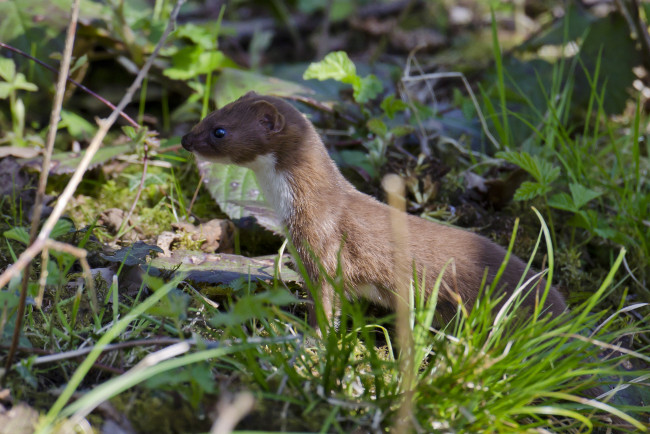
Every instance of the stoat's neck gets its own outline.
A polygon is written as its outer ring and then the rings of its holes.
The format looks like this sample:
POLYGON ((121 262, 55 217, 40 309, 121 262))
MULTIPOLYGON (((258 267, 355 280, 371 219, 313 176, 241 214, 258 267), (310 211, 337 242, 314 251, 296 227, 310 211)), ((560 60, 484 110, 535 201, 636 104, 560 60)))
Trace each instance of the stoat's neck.
POLYGON ((295 195, 293 187, 289 181, 290 173, 277 168, 277 158, 273 153, 259 156, 251 162, 246 164, 246 167, 254 171, 258 183, 267 202, 272 206, 281 222, 286 227, 291 220, 294 210, 295 195))
POLYGON ((261 189, 265 197, 289 231, 295 244, 300 244, 306 241, 311 245, 318 244, 318 240, 332 234, 337 216, 340 212, 342 197, 353 187, 345 179, 329 156, 319 137, 315 135, 303 138, 310 141, 309 146, 300 146, 299 154, 284 155, 270 154, 259 156, 246 166, 254 171, 261 189))

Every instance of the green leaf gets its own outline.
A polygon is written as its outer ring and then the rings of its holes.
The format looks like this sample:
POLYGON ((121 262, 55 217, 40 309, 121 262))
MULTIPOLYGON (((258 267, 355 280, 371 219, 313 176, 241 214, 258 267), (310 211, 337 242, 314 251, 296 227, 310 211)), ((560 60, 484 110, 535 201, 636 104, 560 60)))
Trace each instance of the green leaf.
POLYGON ((412 133, 414 131, 414 127, 409 125, 400 125, 393 127, 390 131, 390 133, 394 135, 396 137, 402 137, 412 133))
POLYGON ((592 232, 595 225, 595 219, 594 215, 590 215, 589 211, 579 210, 568 220, 568 224, 577 227, 585 229, 592 232))
POLYGON ((172 318, 178 320, 184 320, 187 316, 187 310, 191 297, 180 290, 172 289, 169 293, 153 306, 148 309, 147 313, 157 316, 167 318, 172 318))
POLYGON ((0 99, 6 99, 10 94, 13 89, 13 87, 11 83, 5 82, 0 82, 0 99))
POLYGON ((383 85, 379 79, 375 75, 371 74, 362 78, 358 85, 353 85, 354 91, 354 96, 355 100, 359 103, 365 103, 374 98, 383 91, 383 85))
POLYGON ((579 210, 574 203, 574 201, 567 193, 561 192, 563 193, 556 194, 549 198, 548 202, 550 206, 554 208, 573 212, 577 212, 579 210))
POLYGON ((364 170, 370 176, 375 179, 378 175, 378 172, 369 160, 367 152, 356 150, 344 150, 339 153, 341 158, 346 166, 357 167, 364 170))
POLYGON ((59 123, 58 128, 66 128, 71 135, 76 138, 84 138, 91 137, 96 132, 96 127, 85 119, 73 112, 65 110, 62 110, 61 115, 61 120, 59 123))
POLYGON ((137 241, 131 245, 122 247, 121 249, 109 254, 100 253, 100 256, 107 261, 117 263, 123 263, 128 266, 143 265, 147 263, 147 259, 151 254, 152 250, 154 252, 163 253, 163 250, 157 246, 147 244, 141 241, 137 241))
POLYGON ((529 200, 542 195, 550 191, 550 187, 541 185, 540 183, 536 182, 524 181, 514 195, 514 199, 519 201, 524 200, 529 200))
POLYGON ((51 232, 50 236, 52 239, 56 239, 64 235, 69 233, 74 230, 74 226, 72 222, 65 218, 60 218, 56 223, 51 232))
POLYGON ((244 296, 235 303, 230 312, 215 316, 210 322, 213 326, 227 325, 228 326, 236 326, 248 320, 266 318, 273 315, 273 311, 268 307, 273 306, 282 306, 296 303, 298 300, 287 291, 283 289, 274 289, 257 294, 244 296))
POLYGON ((187 80, 202 74, 207 74, 218 70, 225 66, 229 66, 233 63, 221 51, 215 50, 205 50, 200 46, 183 47, 172 56, 172 67, 168 68, 163 71, 164 75, 172 79, 179 80, 187 80))
POLYGON ((83 65, 87 63, 88 63, 88 56, 89 55, 85 54, 78 58, 77 58, 73 66, 69 69, 69 74, 72 74, 79 68, 83 65))
POLYGON ((8 239, 12 239, 20 242, 26 245, 29 243, 29 234, 26 228, 22 227, 15 227, 11 229, 4 232, 4 236, 8 239))
POLYGON ((333 52, 326 55, 323 60, 319 62, 311 63, 303 75, 303 80, 316 79, 321 81, 329 79, 351 84, 351 83, 357 75, 355 65, 349 58, 346 52, 341 51, 333 52))
POLYGON ((371 132, 378 136, 382 136, 382 137, 387 135, 388 131, 386 124, 382 120, 378 118, 372 118, 367 121, 366 125, 371 132))
POLYGON ((602 192, 597 192, 581 185, 582 184, 572 183, 569 186, 574 203, 577 208, 582 208, 586 204, 592 200, 602 195, 602 192))
MULTIPOLYGON (((52 155, 52 173, 57 174, 71 173, 76 170, 83 156, 83 154, 72 152, 61 152, 52 155)), ((132 144, 124 144, 126 145, 109 146, 105 146, 99 149, 91 161, 90 166, 91 168, 96 167, 118 157, 118 156, 130 151, 132 148, 132 144)), ((40 162, 41 158, 33 160, 40 162)))
POLYGON ((9 82, 13 82, 15 74, 15 65, 12 59, 4 58, 5 57, 0 57, 0 75, 5 81, 9 82))
POLYGON ((206 187, 223 212, 224 212, 232 219, 239 219, 247 216, 244 211, 243 207, 235 204, 231 201, 255 201, 264 202, 263 196, 254 174, 251 170, 235 165, 227 165, 210 163, 203 161, 196 161, 200 172, 203 174, 206 187))
POLYGON ((293 82, 279 79, 252 72, 227 67, 223 67, 212 91, 212 96, 218 107, 222 107, 242 96, 247 92, 252 90, 260 94, 270 94, 280 97, 286 97, 298 94, 310 94, 314 92, 306 87, 293 82))
POLYGON ((25 76, 21 73, 18 73, 15 77, 14 81, 13 82, 13 87, 16 89, 24 90, 29 91, 36 91, 39 89, 36 85, 32 83, 27 81, 25 76))
POLYGON ((395 94, 390 94, 381 102, 380 106, 388 118, 392 120, 397 112, 405 110, 409 106, 400 99, 395 98, 395 94))
POLYGON ((133 140, 136 136, 137 134, 135 128, 132 126, 122 126, 122 130, 126 136, 133 140))
POLYGON ((178 38, 186 38, 190 40, 195 44, 206 50, 214 49, 216 46, 216 38, 211 31, 204 27, 199 26, 192 23, 190 23, 179 26, 174 34, 178 38))
POLYGON ((500 151, 495 156, 517 165, 528 172, 543 186, 547 187, 560 175, 560 169, 547 161, 542 159, 538 156, 531 156, 528 152, 500 151))

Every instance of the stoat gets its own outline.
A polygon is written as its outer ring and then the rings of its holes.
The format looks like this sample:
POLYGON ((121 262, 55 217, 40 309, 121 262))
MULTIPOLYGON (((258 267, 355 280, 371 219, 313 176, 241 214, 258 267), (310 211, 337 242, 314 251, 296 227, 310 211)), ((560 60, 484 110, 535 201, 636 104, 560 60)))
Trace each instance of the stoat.
MULTIPOLYGON (((346 295, 366 298, 375 303, 392 309, 395 305, 396 276, 391 238, 390 208, 372 197, 360 192, 342 176, 310 121, 291 105, 280 98, 250 93, 210 114, 181 138, 183 147, 198 157, 212 162, 244 166, 253 170, 266 199, 276 211, 312 280, 318 284, 324 310, 330 319, 336 308, 334 289, 320 274, 317 258, 330 276, 335 276, 339 260, 344 279, 346 295)), ((479 292, 484 273, 487 268, 487 285, 492 282, 506 254, 505 249, 483 237, 464 230, 439 224, 410 215, 406 218, 408 238, 404 244, 420 280, 425 277, 427 296, 444 265, 453 258, 455 270, 447 266, 440 288, 437 311, 443 321, 449 321, 456 312, 458 295, 469 309, 474 304, 479 292)), ((499 290, 511 295, 525 270, 523 261, 512 255, 498 283, 499 290)), ((566 309, 562 295, 552 287, 546 298, 545 310, 555 316, 566 309)), ((534 284, 521 306, 530 309, 541 297, 545 284, 543 280, 534 284)), ((313 324, 316 318, 312 309, 310 316, 313 324)))

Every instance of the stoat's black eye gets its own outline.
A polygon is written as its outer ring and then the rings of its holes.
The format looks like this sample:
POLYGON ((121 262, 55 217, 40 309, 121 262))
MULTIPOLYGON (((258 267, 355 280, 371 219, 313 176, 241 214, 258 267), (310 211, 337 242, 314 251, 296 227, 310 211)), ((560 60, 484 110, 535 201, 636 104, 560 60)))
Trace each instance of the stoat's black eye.
POLYGON ((218 127, 213 132, 214 137, 219 139, 225 137, 226 135, 226 131, 224 128, 218 127))

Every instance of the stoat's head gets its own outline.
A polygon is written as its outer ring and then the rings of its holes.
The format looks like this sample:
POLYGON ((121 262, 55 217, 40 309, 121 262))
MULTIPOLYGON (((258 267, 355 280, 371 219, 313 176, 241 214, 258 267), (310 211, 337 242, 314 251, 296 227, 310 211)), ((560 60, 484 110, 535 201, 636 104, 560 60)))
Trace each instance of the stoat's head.
POLYGON ((280 154, 295 152, 310 125, 301 113, 288 103, 278 98, 259 95, 254 92, 250 92, 239 99, 208 115, 188 133, 182 137, 182 147, 195 153, 198 157, 211 161, 223 163, 231 163, 245 166, 261 156, 270 156, 277 160, 280 154))

